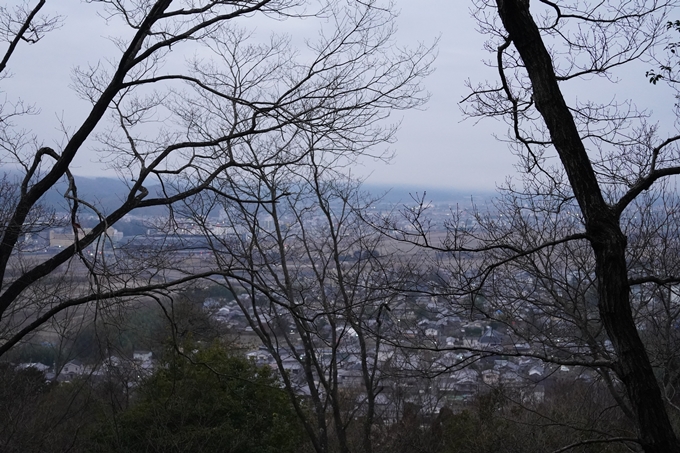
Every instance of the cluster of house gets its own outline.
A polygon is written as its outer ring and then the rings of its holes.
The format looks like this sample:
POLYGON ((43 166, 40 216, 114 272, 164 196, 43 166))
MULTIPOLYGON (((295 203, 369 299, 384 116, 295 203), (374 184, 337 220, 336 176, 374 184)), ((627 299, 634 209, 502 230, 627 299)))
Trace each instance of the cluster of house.
POLYGON ((135 351, 131 359, 112 355, 98 365, 87 364, 77 359, 69 360, 63 364, 50 366, 40 363, 21 363, 16 366, 20 369, 34 368, 44 373, 47 380, 61 382, 68 382, 81 377, 92 377, 96 379, 103 379, 114 377, 117 381, 132 387, 136 385, 145 377, 152 373, 156 365, 152 352, 146 351, 135 351))
MULTIPOLYGON (((390 338, 382 338, 379 342, 368 333, 366 343, 360 346, 356 330, 344 324, 341 341, 334 345, 327 341, 331 332, 328 324, 318 328, 319 344, 314 348, 315 360, 323 366, 333 360, 339 386, 360 393, 365 386, 364 363, 376 368, 381 389, 375 403, 386 408, 398 401, 416 404, 435 413, 443 407, 463 406, 480 394, 501 387, 515 392, 525 402, 542 402, 553 389, 559 390, 561 384, 582 380, 590 382, 596 378, 593 371, 582 367, 567 367, 545 362, 537 358, 539 345, 533 346, 516 338, 501 324, 482 319, 464 320, 448 305, 431 298, 403 298, 393 302, 386 319, 391 324, 390 338), (367 352, 362 363, 362 348, 367 352)), ((235 302, 221 299, 206 299, 202 305, 214 320, 228 326, 227 332, 236 332, 245 355, 258 364, 269 366, 278 371, 282 367, 303 395, 309 391, 304 380, 309 377, 303 368, 305 350, 291 325, 283 333, 289 337, 285 347, 273 350, 262 345, 243 311, 235 302)), ((89 365, 73 359, 56 368, 34 363, 23 363, 20 367, 34 367, 44 372, 49 380, 69 381, 83 375, 101 379, 111 375, 132 387, 154 370, 156 364, 151 352, 138 351, 130 358, 111 356, 98 365, 89 365)), ((367 319, 365 323, 366 332, 376 332, 377 319, 367 319)))
MULTIPOLYGON (((480 394, 501 387, 516 394, 525 402, 541 403, 551 391, 559 392, 565 383, 570 385, 577 381, 591 382, 597 378, 592 370, 581 367, 564 366, 545 362, 535 357, 544 345, 532 345, 519 341, 502 325, 479 319, 465 322, 451 309, 435 300, 422 298, 418 300, 402 300, 394 304, 390 311, 393 326, 400 327, 397 337, 387 339, 379 347, 369 339, 368 362, 377 366, 380 379, 381 392, 375 404, 391 405, 396 400, 411 402, 436 413, 443 406, 463 406, 480 394)), ((245 354, 259 365, 267 365, 277 370, 281 366, 297 385, 301 393, 305 393, 304 346, 291 335, 292 345, 272 351, 259 343, 245 316, 236 304, 210 300, 205 303, 215 318, 229 325, 231 331, 240 331, 242 338, 254 338, 245 354)), ((349 328, 343 337, 343 343, 332 347, 320 342, 314 353, 316 362, 324 363, 332 357, 336 360, 338 384, 342 387, 361 392, 364 382, 363 367, 360 347, 353 329, 349 328)), ((366 320, 367 330, 375 331, 375 320, 366 320)), ((318 333, 323 336, 325 329, 321 328, 318 333)))

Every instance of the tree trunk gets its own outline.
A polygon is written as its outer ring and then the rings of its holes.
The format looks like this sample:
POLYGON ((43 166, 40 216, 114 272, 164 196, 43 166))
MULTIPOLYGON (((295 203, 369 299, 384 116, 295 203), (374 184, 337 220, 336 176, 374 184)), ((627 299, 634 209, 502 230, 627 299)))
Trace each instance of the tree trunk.
POLYGON ((535 105, 545 122, 556 150, 564 167, 577 201, 584 216, 586 232, 595 254, 599 297, 598 305, 600 316, 617 355, 615 370, 624 385, 634 411, 641 444, 646 452, 680 452, 680 445, 669 420, 661 393, 646 351, 636 329, 631 309, 625 252, 627 240, 621 229, 618 216, 604 200, 596 176, 573 118, 561 93, 552 64, 552 60, 542 40, 539 30, 529 13, 529 0, 496 0, 500 17, 504 26, 521 57, 532 84, 535 105))

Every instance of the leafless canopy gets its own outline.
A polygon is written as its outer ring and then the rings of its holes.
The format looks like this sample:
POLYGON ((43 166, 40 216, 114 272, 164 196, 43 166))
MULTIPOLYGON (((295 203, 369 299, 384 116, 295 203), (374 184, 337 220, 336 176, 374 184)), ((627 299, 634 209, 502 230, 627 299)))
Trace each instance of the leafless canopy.
MULTIPOLYGON (((151 254, 111 250, 108 230, 125 216, 152 207, 165 207, 168 232, 182 223, 173 216, 175 204, 199 199, 201 193, 241 203, 260 204, 258 194, 223 190, 261 172, 272 172, 303 165, 313 156, 321 165, 344 165, 364 154, 384 154, 373 146, 392 140, 395 128, 388 118, 393 111, 418 106, 426 99, 419 82, 428 71, 432 56, 428 47, 400 48, 393 42, 393 14, 389 2, 267 0, 249 1, 98 1, 82 7, 97 8, 107 22, 125 28, 124 37, 113 38, 118 50, 117 58, 74 70, 74 90, 92 106, 80 124, 64 124, 63 145, 49 147, 34 132, 19 128, 15 118, 30 113, 33 107, 22 105, 18 93, 9 93, 0 113, 1 163, 20 168, 21 173, 8 175, 0 223, 0 355, 48 321, 64 317, 75 307, 158 292, 197 278, 222 273, 219 268, 186 269, 175 255, 164 256, 162 248, 151 254), (93 151, 129 188, 116 208, 107 211, 80 191, 70 169, 75 156, 93 151), (62 226, 76 238, 73 244, 46 258, 23 254, 20 246, 27 233, 50 226, 62 226), (319 33, 296 46, 295 37, 277 33, 266 37, 253 33, 257 22, 265 30, 268 24, 319 25, 319 33), (41 199, 61 181, 66 183, 64 202, 69 214, 62 218, 41 212, 41 199), (85 231, 78 223, 86 216, 96 216, 95 226, 85 231)), ((49 39, 49 31, 68 19, 40 16, 43 0, 33 7, 27 4, 15 10, 0 8, 2 31, 9 45, 0 71, 8 71, 17 52, 31 51, 21 43, 49 39)))
MULTIPOLYGON (((486 303, 470 307, 507 324, 515 337, 533 345, 531 354, 551 362, 595 368, 625 414, 637 424, 640 443, 645 451, 680 451, 663 405, 674 402, 675 380, 678 268, 676 175, 680 174, 680 155, 678 130, 662 131, 649 112, 637 108, 633 100, 622 100, 613 83, 627 75, 621 68, 648 61, 667 45, 667 22, 677 10, 672 1, 567 1, 477 0, 474 11, 481 32, 489 36, 487 48, 493 55, 488 64, 498 70, 496 82, 469 83, 471 93, 461 104, 471 118, 501 118, 510 126, 507 141, 518 157, 522 180, 507 182, 492 210, 477 210, 471 227, 454 215, 443 244, 427 244, 449 255, 437 264, 451 294, 483 294, 486 303), (658 383, 651 366, 664 370, 663 381, 658 383)), ((407 213, 413 228, 401 237, 423 244, 429 234, 423 208, 407 213)), ((641 70, 639 84, 647 83, 641 70)))

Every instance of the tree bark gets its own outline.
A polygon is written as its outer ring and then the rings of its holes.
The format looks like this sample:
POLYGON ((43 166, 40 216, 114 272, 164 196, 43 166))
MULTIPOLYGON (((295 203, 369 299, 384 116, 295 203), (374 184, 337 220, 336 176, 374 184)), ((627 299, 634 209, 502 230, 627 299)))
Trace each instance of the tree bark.
POLYGON ((619 215, 605 201, 589 158, 573 118, 561 93, 551 59, 529 10, 529 0, 496 0, 500 17, 509 36, 522 59, 532 85, 534 102, 550 133, 553 144, 564 167, 576 199, 584 216, 586 232, 595 255, 599 297, 598 304, 600 316, 617 355, 615 371, 623 383, 634 411, 641 444, 646 452, 680 452, 680 445, 671 425, 658 384, 645 348, 638 334, 632 314, 625 253, 627 240, 621 229, 619 215))

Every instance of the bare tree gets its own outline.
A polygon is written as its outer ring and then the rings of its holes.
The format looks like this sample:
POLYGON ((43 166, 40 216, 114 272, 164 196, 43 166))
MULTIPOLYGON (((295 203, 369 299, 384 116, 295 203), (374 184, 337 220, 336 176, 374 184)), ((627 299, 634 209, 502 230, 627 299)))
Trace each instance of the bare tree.
POLYGON ((277 368, 316 451, 373 451, 376 427, 381 423, 384 410, 378 401, 383 383, 380 366, 394 350, 383 343, 392 323, 388 313, 390 304, 399 295, 397 290, 406 264, 401 262, 383 242, 383 238, 364 222, 358 212, 366 212, 373 200, 362 197, 354 184, 328 163, 314 146, 324 146, 320 135, 304 160, 282 171, 278 168, 256 169, 249 180, 224 180, 219 196, 187 204, 188 213, 203 229, 212 246, 215 261, 223 272, 222 284, 232 291, 246 319, 246 325, 256 334, 272 364, 277 368), (234 200, 262 200, 256 204, 234 200), (211 218, 209 214, 216 210, 221 214, 211 218), (299 399, 305 395, 306 405, 299 399))
MULTIPOLYGON (((646 452, 678 451, 680 447, 666 408, 673 402, 676 349, 677 304, 674 285, 678 281, 676 219, 677 195, 673 176, 679 174, 676 130, 664 138, 646 112, 637 110, 632 102, 598 104, 595 100, 581 101, 566 86, 596 77, 615 78, 614 71, 621 66, 647 57, 664 45, 666 18, 674 4, 670 2, 533 2, 521 0, 476 1, 476 15, 481 30, 491 36, 487 47, 495 54, 491 63, 498 71, 498 82, 471 86, 473 93, 466 99, 465 110, 472 117, 501 117, 508 123, 510 144, 520 160, 523 182, 508 182, 492 210, 478 210, 471 220, 458 213, 448 225, 448 236, 440 244, 432 240, 423 205, 407 212, 412 228, 398 236, 448 253, 436 266, 450 294, 478 296, 456 299, 469 313, 503 322, 520 349, 505 348, 503 353, 536 357, 548 362, 594 370, 602 384, 609 388, 619 407, 635 424, 640 446, 646 452), (654 367, 666 373, 659 382, 654 367)), ((619 442, 616 435, 600 433, 592 440, 619 442)))
MULTIPOLYGON (((196 279, 225 271, 212 266, 193 267, 181 250, 188 246, 179 238, 166 238, 152 244, 131 243, 113 248, 110 228, 127 215, 153 207, 167 208, 162 218, 169 230, 182 231, 182 220, 174 217, 173 204, 197 199, 199 193, 224 194, 225 180, 236 186, 248 175, 261 171, 271 172, 307 159, 311 150, 300 139, 316 135, 323 137, 323 146, 314 149, 328 163, 351 161, 361 154, 373 152, 371 146, 392 140, 395 128, 387 122, 391 111, 418 106, 426 99, 418 83, 428 71, 431 55, 428 48, 402 49, 393 46, 393 15, 390 3, 342 1, 307 2, 288 0, 174 2, 162 0, 152 2, 100 1, 87 6, 100 9, 107 21, 122 24, 130 32, 114 41, 119 51, 117 59, 74 71, 75 89, 92 106, 80 124, 66 124, 62 147, 48 147, 37 134, 20 128, 13 118, 30 112, 12 92, 3 106, 0 139, 3 163, 21 169, 2 202, 3 216, 0 226, 0 356, 50 321, 58 323, 85 316, 78 308, 89 303, 96 308, 111 302, 122 302, 138 294, 155 294, 196 279), (107 211, 78 190, 78 181, 70 170, 75 156, 94 149, 101 160, 117 172, 128 188, 117 207, 107 211), (41 200, 61 182, 66 186, 63 197, 69 213, 58 220, 73 242, 51 256, 22 252, 22 239, 34 229, 55 225, 54 218, 40 210, 41 200), (298 50, 284 34, 258 39, 245 26, 257 20, 290 22, 292 26, 305 19, 320 26, 319 34, 298 50), (87 215, 96 218, 91 229, 83 229, 79 221, 87 215)), ((4 33, 9 44, 3 60, 3 75, 24 41, 35 42, 60 23, 61 18, 40 17, 43 0, 34 8, 0 9, 4 33)), ((262 200, 257 197, 233 200, 257 204, 262 200)))

